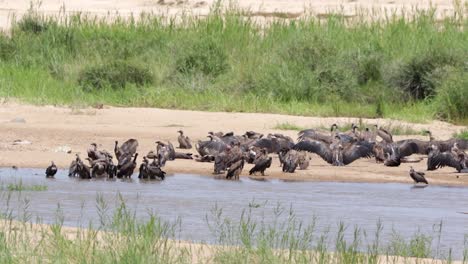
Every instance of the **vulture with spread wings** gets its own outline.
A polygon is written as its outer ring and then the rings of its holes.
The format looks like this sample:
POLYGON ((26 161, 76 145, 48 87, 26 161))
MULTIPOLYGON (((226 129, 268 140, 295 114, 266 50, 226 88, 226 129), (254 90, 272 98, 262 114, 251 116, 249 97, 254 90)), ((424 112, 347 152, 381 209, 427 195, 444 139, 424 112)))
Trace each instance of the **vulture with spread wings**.
POLYGON ((317 141, 301 141, 294 146, 293 149, 306 151, 318 154, 318 155, 328 163, 334 166, 342 166, 347 165, 351 163, 360 158, 370 158, 372 154, 373 143, 370 143, 365 141, 361 141, 353 143, 343 144, 332 144, 330 145, 323 142, 317 141))

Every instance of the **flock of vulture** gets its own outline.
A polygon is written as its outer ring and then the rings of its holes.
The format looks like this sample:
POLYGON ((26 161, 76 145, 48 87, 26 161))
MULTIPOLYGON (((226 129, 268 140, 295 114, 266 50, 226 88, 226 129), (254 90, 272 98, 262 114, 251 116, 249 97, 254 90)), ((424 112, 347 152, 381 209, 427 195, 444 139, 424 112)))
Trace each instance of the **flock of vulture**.
MULTIPOLYGON (((254 164, 248 175, 259 173, 264 176, 266 171, 272 164, 272 158, 269 154, 277 154, 284 173, 294 173, 296 169, 307 169, 311 159, 308 153, 314 153, 333 166, 345 166, 359 159, 374 157, 377 163, 392 167, 398 166, 403 162, 408 162, 407 157, 413 154, 420 154, 427 155, 427 170, 434 170, 447 166, 455 168, 459 172, 468 172, 468 155, 464 152, 468 147, 468 141, 455 138, 443 141, 435 140, 428 130, 429 141, 414 139, 394 141, 392 134, 376 125, 359 131, 357 126, 353 124, 351 130, 342 133, 337 125, 333 123, 329 133, 324 133, 314 129, 307 129, 299 132, 297 142, 290 137, 280 134, 271 134, 265 135, 252 131, 248 131, 242 135, 235 135, 234 133, 208 132, 208 140, 196 142, 195 147, 197 154, 178 152, 170 142, 156 141, 156 149, 144 156, 139 168, 138 178, 145 179, 164 180, 166 173, 162 170, 167 162, 177 159, 192 159, 198 162, 214 162, 214 174, 226 174, 226 179, 238 179, 244 167, 245 163, 254 164)), ((113 155, 106 150, 98 149, 97 144, 92 143, 87 151, 87 165, 77 153, 69 168, 69 176, 85 179, 98 178, 131 178, 137 166, 137 154, 138 143, 137 139, 129 139, 121 145, 116 140, 113 155), (115 154, 117 164, 113 163, 115 154)), ((192 149, 191 141, 181 130, 178 137, 179 149, 192 149)), ((411 166, 410 176, 417 183, 422 182, 428 184, 423 173, 415 171, 411 166)), ((46 169, 46 177, 54 177, 57 171, 57 166, 53 163, 46 169)))

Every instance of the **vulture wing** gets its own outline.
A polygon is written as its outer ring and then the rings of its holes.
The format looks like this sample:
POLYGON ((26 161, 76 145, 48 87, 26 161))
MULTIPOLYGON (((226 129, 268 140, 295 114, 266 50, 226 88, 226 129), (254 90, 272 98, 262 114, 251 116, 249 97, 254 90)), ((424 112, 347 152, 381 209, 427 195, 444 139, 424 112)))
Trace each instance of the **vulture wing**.
POLYGON ((334 163, 333 162, 333 156, 332 151, 329 146, 325 143, 320 141, 314 141, 316 140, 310 141, 311 140, 307 141, 303 141, 299 142, 295 145, 293 147, 294 150, 299 150, 306 151, 317 154, 323 159, 330 164, 334 163))
POLYGON ((126 141, 120 146, 120 151, 122 154, 124 153, 128 154, 133 155, 135 154, 139 145, 138 141, 135 139, 130 139, 126 141))
POLYGON ((390 133, 386 130, 382 128, 378 128, 380 129, 376 129, 378 130, 376 131, 378 136, 382 138, 382 139, 388 143, 392 143, 393 142, 393 138, 391 134, 392 133, 390 133))
POLYGON ((427 170, 433 170, 444 167, 449 166, 447 167, 452 167, 458 170, 459 172, 462 168, 460 161, 459 161, 449 152, 444 152, 440 153, 431 153, 428 158, 427 162, 427 166, 428 166, 427 170))
POLYGON ((343 153, 343 163, 346 165, 351 163, 356 160, 360 158, 368 158, 372 157, 373 153, 373 144, 369 142, 363 141, 360 142, 355 144, 348 145, 344 150, 343 153))

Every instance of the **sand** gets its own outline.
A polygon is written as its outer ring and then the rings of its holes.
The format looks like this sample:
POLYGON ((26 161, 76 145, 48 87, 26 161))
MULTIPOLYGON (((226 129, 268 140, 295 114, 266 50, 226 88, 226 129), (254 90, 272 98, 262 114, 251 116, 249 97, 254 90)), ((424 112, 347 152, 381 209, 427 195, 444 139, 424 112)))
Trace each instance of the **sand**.
MULTIPOLYGON (((36 10, 45 15, 69 14, 81 12, 102 17, 112 17, 117 14, 126 17, 144 12, 173 16, 177 16, 183 13, 199 16, 206 16, 213 4, 214 0, 79 0, 54 0, 30 1, 0 0, 0 30, 6 30, 10 28, 12 19, 19 18, 29 10, 31 2, 36 10)), ((453 15, 456 8, 453 0, 333 0, 326 1, 314 0, 240 0, 235 2, 237 7, 247 11, 250 15, 261 19, 274 17, 295 18, 311 14, 321 17, 326 16, 330 13, 338 12, 349 17, 355 16, 366 10, 379 10, 379 12, 366 12, 368 16, 376 16, 383 17, 385 13, 389 14, 393 13, 400 14, 402 10, 409 12, 416 10, 427 10, 433 7, 437 8, 435 14, 437 18, 453 15)), ((223 1, 224 6, 229 5, 229 1, 223 1)), ((462 10, 465 0, 461 0, 462 10)))
MULTIPOLYGON (((206 140, 207 131, 232 131, 239 135, 250 129, 266 134, 276 132, 285 134, 295 138, 297 131, 274 130, 277 124, 287 122, 303 127, 313 128, 330 125, 334 123, 341 124, 359 121, 352 118, 324 118, 270 114, 232 113, 190 111, 149 108, 117 108, 113 107, 77 109, 51 106, 34 106, 7 102, 0 105, 0 167, 8 167, 12 166, 34 168, 46 168, 52 160, 62 169, 67 169, 76 153, 81 153, 84 159, 89 143, 96 142, 103 148, 112 152, 115 140, 122 142, 129 138, 137 138, 140 144, 138 152, 144 155, 155 148, 155 140, 170 141, 177 145, 177 130, 182 129, 193 141, 206 140), (27 141, 31 144, 13 144, 15 140, 27 141), (72 153, 63 152, 67 147, 71 149, 72 153)), ((396 168, 385 167, 381 164, 376 164, 373 159, 362 159, 344 167, 332 167, 313 153, 309 169, 290 174, 281 173, 278 158, 274 155, 273 165, 267 172, 266 178, 275 178, 287 180, 364 182, 385 183, 390 182, 413 183, 408 174, 410 164, 421 172, 426 169, 426 161, 404 164, 396 168)), ((382 125, 391 124, 411 127, 415 130, 430 129, 437 139, 449 139, 453 133, 467 128, 437 121, 425 124, 413 124, 393 120, 377 119, 363 119, 365 123, 382 125)), ((176 160, 167 163, 164 169, 167 173, 190 173, 212 176, 213 164, 196 162, 192 160, 176 160)), ((428 181, 432 184, 443 185, 468 185, 468 174, 456 174, 454 168, 446 168, 426 173, 428 181)), ((413 138, 426 139, 426 137, 416 136, 396 136, 396 139, 413 138)), ((248 176, 249 164, 245 168, 241 176, 248 176)), ((193 149, 188 152, 196 153, 193 149)))

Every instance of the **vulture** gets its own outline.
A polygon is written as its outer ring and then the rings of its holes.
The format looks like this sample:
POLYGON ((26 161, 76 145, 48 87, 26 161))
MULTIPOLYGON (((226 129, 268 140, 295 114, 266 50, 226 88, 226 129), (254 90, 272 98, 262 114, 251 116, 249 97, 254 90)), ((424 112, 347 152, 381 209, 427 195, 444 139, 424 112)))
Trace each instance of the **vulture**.
POLYGON ((171 161, 175 159, 175 151, 173 146, 171 142, 168 142, 168 144, 166 144, 160 141, 156 141, 157 147, 157 156, 159 163, 160 167, 164 167, 167 160, 171 161))
POLYGON ((244 158, 244 155, 239 143, 233 143, 232 146, 227 147, 225 151, 216 156, 215 155, 214 173, 216 174, 220 174, 236 162, 244 158))
POLYGON ((117 175, 118 178, 131 178, 132 175, 137 164, 136 165, 136 161, 138 154, 139 153, 135 153, 133 159, 127 160, 127 162, 123 164, 119 164, 117 175))
POLYGON ((446 167, 446 166, 455 168, 459 172, 463 172, 468 171, 468 156, 463 151, 459 149, 457 143, 455 143, 451 151, 441 152, 436 145, 432 145, 431 148, 432 149, 428 156, 427 165, 427 170, 435 170, 439 168, 446 167))
POLYGON ((410 173, 409 171, 410 176, 414 181, 416 183, 423 183, 428 184, 428 182, 425 178, 425 173, 415 171, 411 165, 410 169, 410 173))
POLYGON ((72 162, 69 168, 69 177, 78 177, 82 179, 91 179, 91 175, 90 168, 86 165, 83 163, 78 154, 76 154, 76 159, 72 161, 72 162))
POLYGON ((289 137, 281 134, 270 134, 266 138, 262 138, 256 141, 253 145, 255 147, 262 149, 266 149, 268 153, 276 153, 280 152, 280 150, 284 148, 288 149, 293 148, 294 144, 293 140, 289 137))
POLYGON ((176 131, 181 135, 178 136, 179 148, 182 149, 191 149, 192 147, 191 141, 188 136, 184 136, 184 132, 182 130, 178 130, 180 131, 176 131))
POLYGON ((51 165, 47 167, 46 172, 46 178, 54 178, 55 174, 56 174, 58 169, 57 168, 57 167, 53 161, 51 161, 51 165))
POLYGON ((360 140, 371 142, 376 142, 376 134, 371 131, 370 130, 367 126, 363 132, 361 132, 359 139, 360 137, 360 140))
POLYGON ((272 157, 269 157, 267 152, 266 149, 261 149, 259 154, 256 158, 254 162, 255 166, 249 171, 249 175, 255 174, 256 172, 260 172, 262 176, 265 176, 264 172, 268 167, 269 169, 272 163, 272 157))
POLYGON ((253 131, 246 131, 244 135, 245 136, 249 139, 259 139, 263 137, 263 134, 253 131))
POLYGON ((228 144, 225 143, 217 140, 211 135, 209 136, 210 140, 204 141, 198 141, 198 142, 195 146, 196 149, 200 156, 208 156, 206 155, 216 156, 227 148, 228 144))
POLYGON ((242 156, 242 158, 238 160, 231 164, 227 171, 226 178, 227 179, 231 179, 238 180, 244 166, 244 159, 242 156))
POLYGON ((298 165, 300 170, 306 170, 309 166, 311 158, 308 154, 308 153, 304 151, 300 151, 298 154, 298 165))
POLYGON ((328 163, 334 166, 342 166, 347 165, 351 163, 360 158, 371 158, 373 149, 373 144, 365 141, 361 141, 353 143, 349 143, 327 144, 323 142, 317 141, 301 141, 296 144, 292 149, 311 152, 317 154, 328 163))
POLYGON ((151 163, 150 164, 148 160, 145 156, 139 169, 139 174, 138 178, 143 179, 148 179, 153 180, 157 179, 160 180, 164 180, 166 172, 162 171, 158 164, 155 160, 151 163))
POLYGON ((209 155, 202 156, 196 155, 194 155, 195 159, 195 161, 200 162, 214 162, 215 160, 215 156, 209 155))
POLYGON ((174 155, 174 159, 193 159, 192 154, 193 153, 187 153, 175 152, 174 155))
POLYGON ((119 147, 118 145, 118 141, 115 141, 114 152, 114 153, 116 157, 118 161, 122 155, 128 155, 133 156, 136 152, 139 145, 138 141, 135 139, 130 139, 126 141, 119 147))
POLYGON ((399 148, 391 144, 391 152, 389 153, 385 153, 386 157, 384 161, 384 165, 387 166, 392 167, 396 167, 400 166, 401 162, 401 158, 399 148))
POLYGON ((111 177, 113 176, 108 175, 108 171, 109 160, 106 158, 93 160, 88 157, 88 158, 85 159, 90 163, 91 173, 91 177, 94 178, 111 177))
POLYGON ((139 173, 138 178, 141 179, 147 179, 148 177, 147 173, 147 169, 149 162, 149 161, 145 155, 143 158, 143 160, 139 168, 139 173))
POLYGON ((228 163, 230 159, 231 151, 231 147, 229 146, 222 152, 214 157, 214 174, 220 174, 224 172, 228 167, 228 163))
POLYGON ((283 160, 282 171, 285 172, 290 173, 294 173, 298 165, 298 153, 296 150, 292 149, 291 149, 284 155, 283 160))
POLYGON ((298 133, 298 141, 309 140, 315 140, 324 142, 330 144, 332 143, 333 138, 332 136, 323 134, 313 129, 305 129, 307 130, 303 130, 298 133))
POLYGON ((393 143, 393 138, 392 134, 388 131, 382 128, 383 127, 377 127, 379 126, 375 125, 376 131, 376 135, 378 135, 384 142, 389 143, 393 143))

